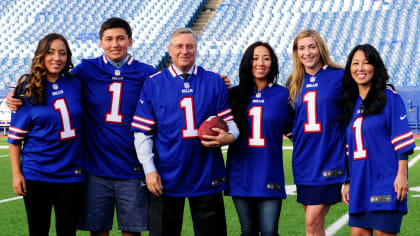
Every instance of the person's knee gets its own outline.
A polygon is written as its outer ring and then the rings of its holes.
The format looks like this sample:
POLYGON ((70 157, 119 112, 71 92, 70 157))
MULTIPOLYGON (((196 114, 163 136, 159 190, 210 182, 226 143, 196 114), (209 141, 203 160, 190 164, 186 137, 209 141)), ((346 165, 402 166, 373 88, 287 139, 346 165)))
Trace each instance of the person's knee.
POLYGON ((261 223, 260 221, 260 225, 259 230, 261 232, 261 236, 277 236, 278 234, 278 220, 273 220, 278 218, 273 217, 268 219, 267 218, 263 218, 261 223))
POLYGON ((314 215, 308 215, 305 217, 305 221, 306 229, 308 232, 317 232, 324 227, 323 222, 324 222, 322 217, 318 217, 314 215))

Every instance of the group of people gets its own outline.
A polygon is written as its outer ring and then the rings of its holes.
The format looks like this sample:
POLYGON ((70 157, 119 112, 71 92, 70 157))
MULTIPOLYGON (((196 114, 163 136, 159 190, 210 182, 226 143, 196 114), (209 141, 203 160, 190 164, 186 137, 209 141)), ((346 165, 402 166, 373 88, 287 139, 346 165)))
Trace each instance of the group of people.
POLYGON ((90 231, 92 235, 110 235, 115 207, 121 235, 140 235, 141 231, 149 230, 151 235, 181 235, 185 198, 189 201, 195 235, 227 235, 223 194, 231 196, 238 214, 243 235, 277 235, 282 202, 286 198, 282 151, 283 135, 293 140, 293 173, 297 191, 297 201, 303 205, 307 235, 325 235, 324 219, 332 205, 342 200, 349 205, 351 235, 358 235, 393 235, 399 232, 403 215, 407 213, 407 158, 415 147, 413 135, 409 128, 402 99, 388 83, 389 76, 377 50, 369 44, 356 46, 350 54, 344 69, 331 61, 326 44, 315 30, 302 30, 293 41, 293 69, 284 86, 277 85, 279 75, 278 60, 269 43, 255 42, 247 48, 240 63, 238 86, 230 88, 230 81, 223 76, 206 70, 195 63, 197 52, 197 35, 189 28, 177 28, 170 37, 168 49, 173 64, 161 71, 134 59, 127 52, 133 41, 130 25, 122 18, 110 18, 101 25, 99 43, 105 54, 95 59, 85 59, 73 69, 71 51, 65 38, 58 34, 49 34, 40 40, 29 73, 21 77, 13 94, 8 96, 8 106, 14 111, 8 137, 15 193, 24 196, 30 235, 48 235, 52 205, 56 214, 57 235, 74 235, 77 229, 90 231), (198 126, 210 116, 217 116, 226 121, 229 131, 214 128, 218 136, 204 136, 204 142, 198 138, 198 126), (220 148, 229 144, 226 167, 220 148))

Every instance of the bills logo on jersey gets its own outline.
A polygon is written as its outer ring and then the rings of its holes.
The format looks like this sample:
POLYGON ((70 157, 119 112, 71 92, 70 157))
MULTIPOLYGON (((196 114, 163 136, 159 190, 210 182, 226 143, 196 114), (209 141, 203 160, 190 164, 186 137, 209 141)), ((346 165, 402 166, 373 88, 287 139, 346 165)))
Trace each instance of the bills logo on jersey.
POLYGON ((193 93, 193 89, 189 88, 184 88, 186 89, 182 89, 182 93, 193 93))
POLYGON ((59 91, 55 91, 51 93, 53 95, 51 96, 56 96, 64 93, 64 91, 62 90, 57 90, 59 91))

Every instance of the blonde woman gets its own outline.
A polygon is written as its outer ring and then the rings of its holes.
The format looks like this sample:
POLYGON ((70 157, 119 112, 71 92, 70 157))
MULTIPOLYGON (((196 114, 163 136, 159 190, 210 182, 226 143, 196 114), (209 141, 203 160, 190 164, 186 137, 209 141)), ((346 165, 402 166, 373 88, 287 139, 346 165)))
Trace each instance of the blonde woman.
POLYGON ((305 212, 306 235, 325 235, 324 227, 325 217, 331 205, 341 201, 341 184, 346 181, 344 131, 343 127, 336 121, 342 110, 340 103, 343 92, 341 80, 344 71, 330 59, 327 47, 319 33, 313 30, 308 29, 300 32, 296 37, 293 44, 293 70, 286 82, 286 86, 289 90, 289 102, 293 106, 295 114, 295 121, 293 129, 293 144, 294 148, 292 164, 295 183, 297 187, 297 201, 302 204, 305 212))

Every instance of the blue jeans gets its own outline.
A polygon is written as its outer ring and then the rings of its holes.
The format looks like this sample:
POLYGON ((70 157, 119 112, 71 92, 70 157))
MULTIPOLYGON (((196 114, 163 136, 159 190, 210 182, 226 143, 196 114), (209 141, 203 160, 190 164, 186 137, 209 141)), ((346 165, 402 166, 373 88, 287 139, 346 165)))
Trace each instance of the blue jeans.
POLYGON ((242 232, 241 236, 258 236, 260 231, 262 236, 278 236, 278 223, 279 221, 282 203, 282 198, 268 198, 246 197, 232 197, 235 206, 238 214, 242 232))

